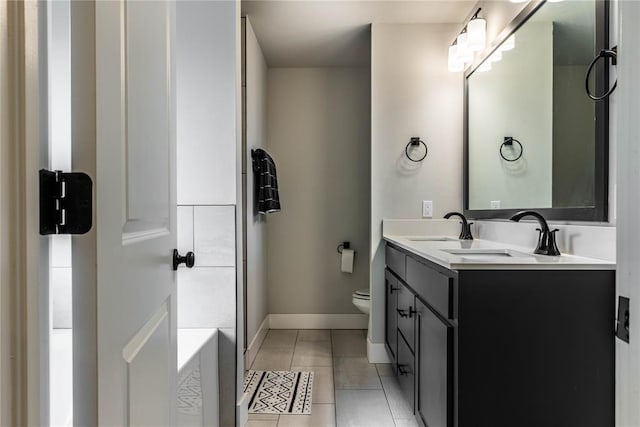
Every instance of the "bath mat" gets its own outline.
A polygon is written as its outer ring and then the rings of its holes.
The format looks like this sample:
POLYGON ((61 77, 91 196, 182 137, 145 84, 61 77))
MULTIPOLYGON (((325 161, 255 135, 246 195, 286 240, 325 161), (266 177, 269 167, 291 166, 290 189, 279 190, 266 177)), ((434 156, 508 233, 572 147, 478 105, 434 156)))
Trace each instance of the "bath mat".
POLYGON ((294 414, 307 415, 311 414, 311 404, 314 372, 282 371, 257 371, 249 370, 244 382, 244 392, 249 394, 249 414, 294 414))

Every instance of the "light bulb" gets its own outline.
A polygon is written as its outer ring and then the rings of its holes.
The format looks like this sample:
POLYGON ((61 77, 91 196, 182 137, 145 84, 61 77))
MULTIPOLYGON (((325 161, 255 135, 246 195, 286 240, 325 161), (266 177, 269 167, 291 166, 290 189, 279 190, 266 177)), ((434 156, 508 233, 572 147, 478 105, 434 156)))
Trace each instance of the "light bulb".
POLYGON ((487 60, 481 64, 477 69, 478 72, 484 72, 488 71, 492 69, 492 62, 487 60))
POLYGON ((514 49, 515 45, 515 35, 512 35, 504 41, 500 46, 499 48, 502 52, 507 51, 514 49))
POLYGON ((453 72, 460 72, 464 70, 464 62, 458 58, 457 51, 457 45, 453 45, 449 47, 448 60, 448 71, 453 72))
POLYGON ((468 48, 473 51, 480 51, 485 48, 486 40, 486 20, 479 18, 475 18, 470 21, 467 25, 467 33, 468 35, 467 40, 468 48))
POLYGON ((468 36, 466 32, 458 35, 457 40, 457 46, 456 53, 459 60, 465 63, 470 63, 473 59, 473 52, 468 47, 467 40, 468 42, 468 36))
POLYGON ((492 62, 497 62, 501 60, 502 60, 502 52, 500 49, 496 49, 489 57, 489 61, 492 62))

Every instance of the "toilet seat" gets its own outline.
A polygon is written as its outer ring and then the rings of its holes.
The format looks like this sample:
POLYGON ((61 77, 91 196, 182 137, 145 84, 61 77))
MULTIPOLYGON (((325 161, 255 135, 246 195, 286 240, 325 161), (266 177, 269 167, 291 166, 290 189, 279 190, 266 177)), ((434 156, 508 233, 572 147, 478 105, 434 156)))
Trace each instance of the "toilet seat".
POLYGON ((368 288, 364 288, 366 289, 361 289, 356 291, 353 295, 354 298, 365 299, 370 299, 370 293, 368 288))

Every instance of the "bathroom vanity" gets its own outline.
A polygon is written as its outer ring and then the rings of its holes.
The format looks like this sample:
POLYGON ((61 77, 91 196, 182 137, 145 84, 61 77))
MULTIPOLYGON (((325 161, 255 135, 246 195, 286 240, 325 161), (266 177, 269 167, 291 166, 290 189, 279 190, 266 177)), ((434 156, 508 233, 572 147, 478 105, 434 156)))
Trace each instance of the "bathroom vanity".
POLYGON ((403 393, 420 425, 429 427, 508 426, 526 427, 555 426, 605 427, 614 425, 614 323, 615 263, 566 255, 555 257, 536 256, 525 251, 490 242, 447 239, 415 239, 385 236, 386 246, 385 292, 386 296, 386 345, 403 393))

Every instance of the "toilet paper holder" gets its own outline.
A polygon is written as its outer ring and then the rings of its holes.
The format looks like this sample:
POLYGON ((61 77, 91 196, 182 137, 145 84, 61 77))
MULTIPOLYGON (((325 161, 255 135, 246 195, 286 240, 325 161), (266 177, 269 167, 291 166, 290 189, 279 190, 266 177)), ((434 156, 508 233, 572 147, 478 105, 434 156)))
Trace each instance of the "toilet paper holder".
MULTIPOLYGON (((342 250, 345 249, 351 249, 350 247, 350 243, 349 241, 345 241, 343 242, 337 246, 337 252, 340 254, 342 254, 342 250)), ((354 250, 354 254, 356 253, 354 250)))

